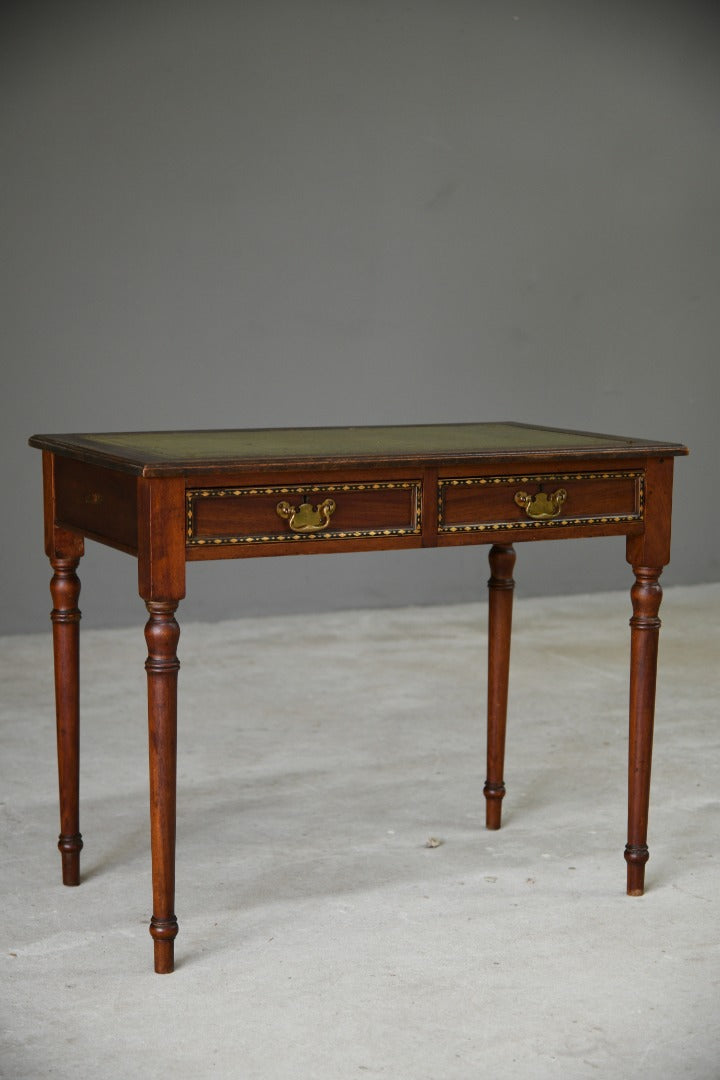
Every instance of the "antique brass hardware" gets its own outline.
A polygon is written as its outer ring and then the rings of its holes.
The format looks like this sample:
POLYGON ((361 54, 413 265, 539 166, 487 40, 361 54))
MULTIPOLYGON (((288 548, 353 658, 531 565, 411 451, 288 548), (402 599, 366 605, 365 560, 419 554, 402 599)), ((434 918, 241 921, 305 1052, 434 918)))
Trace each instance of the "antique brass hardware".
POLYGON ((533 496, 523 491, 519 491, 514 495, 514 500, 518 506, 524 507, 528 516, 535 520, 550 520, 558 515, 567 497, 567 492, 563 487, 550 494, 540 491, 533 496))
POLYGON ((295 532, 302 533, 318 532, 326 528, 330 524, 330 519, 336 508, 336 504, 333 499, 327 498, 315 508, 308 502, 301 503, 299 507, 294 507, 288 502, 283 500, 277 504, 276 511, 281 518, 288 520, 290 529, 295 532))

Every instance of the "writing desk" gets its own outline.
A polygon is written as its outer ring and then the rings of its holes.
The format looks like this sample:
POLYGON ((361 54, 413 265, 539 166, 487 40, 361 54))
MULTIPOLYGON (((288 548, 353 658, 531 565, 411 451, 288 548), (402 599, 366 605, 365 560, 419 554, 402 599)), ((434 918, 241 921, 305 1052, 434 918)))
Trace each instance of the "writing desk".
POLYGON ((186 561, 477 544, 490 544, 486 807, 487 828, 500 828, 513 587, 514 542, 624 534, 627 558, 633 569, 631 632, 627 892, 642 895, 647 858, 647 830, 662 569, 669 562, 673 457, 688 453, 682 445, 508 423, 270 430, 162 432, 32 436, 29 444, 43 450, 45 545, 54 573, 51 582, 61 831, 59 839, 64 884, 79 885, 79 622, 77 569, 86 537, 128 553, 138 559, 139 591, 150 615, 146 623, 153 909, 151 924, 156 972, 172 972, 178 926, 174 911, 176 780, 176 719, 179 627, 174 614, 185 593, 186 561))

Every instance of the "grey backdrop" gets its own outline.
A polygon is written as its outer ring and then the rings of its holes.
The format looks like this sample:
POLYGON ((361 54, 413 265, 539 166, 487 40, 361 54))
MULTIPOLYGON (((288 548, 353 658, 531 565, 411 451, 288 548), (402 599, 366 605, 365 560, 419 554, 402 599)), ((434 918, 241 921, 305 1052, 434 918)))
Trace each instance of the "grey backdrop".
MULTIPOLYGON (((31 432, 159 428, 515 419, 689 442, 694 456, 677 464, 674 558, 666 583, 716 580, 718 522, 714 438, 719 387, 716 349, 720 334, 720 53, 717 21, 707 3, 462 0, 205 0, 201 3, 26 3, 3 5, 0 68, 2 107, 2 463, 2 633, 47 626, 49 569, 42 551, 40 455, 25 446, 31 432)), ((181 619, 282 611, 465 600, 483 595, 487 571, 484 548, 192 565, 181 619)), ((620 539, 520 546, 517 574, 521 593, 551 593, 630 586, 620 539)), ((133 559, 88 543, 81 573, 86 626, 143 622, 133 559)))

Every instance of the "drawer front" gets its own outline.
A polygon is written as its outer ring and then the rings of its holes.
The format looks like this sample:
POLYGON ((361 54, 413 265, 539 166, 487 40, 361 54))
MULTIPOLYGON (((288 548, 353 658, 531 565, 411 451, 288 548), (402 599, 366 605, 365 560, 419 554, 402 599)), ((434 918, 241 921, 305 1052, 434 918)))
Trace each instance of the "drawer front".
POLYGON ((188 546, 238 545, 310 542, 413 535, 421 533, 421 505, 422 485, 420 480, 345 482, 222 488, 218 487, 188 489, 186 493, 186 542, 188 546))
POLYGON ((438 528, 440 534, 505 530, 510 529, 519 531, 588 526, 642 521, 644 502, 644 473, 640 470, 609 472, 546 473, 542 474, 445 478, 439 480, 438 495, 438 528))
POLYGON ((137 481, 135 476, 57 455, 54 467, 55 507, 56 521, 62 526, 81 531, 84 535, 133 554, 137 553, 138 544, 137 529, 137 481))

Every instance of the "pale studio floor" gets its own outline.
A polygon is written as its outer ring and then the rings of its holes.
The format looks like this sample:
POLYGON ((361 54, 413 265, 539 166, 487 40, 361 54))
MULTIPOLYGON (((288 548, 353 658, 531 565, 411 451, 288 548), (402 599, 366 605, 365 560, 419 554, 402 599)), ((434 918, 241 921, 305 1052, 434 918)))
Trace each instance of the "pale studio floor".
POLYGON ((591 1078, 720 1078, 720 858, 718 685, 720 585, 665 590, 646 896, 624 896, 628 596, 622 593, 516 603, 504 828, 497 834, 483 829, 485 609, 480 605, 259 619, 182 627, 176 973, 162 978, 151 973, 143 642, 140 630, 85 631, 83 643, 83 885, 69 890, 60 883, 48 635, 5 638, 0 651, 2 698, 2 1041, 0 1075, 10 1080, 131 1078, 333 1080, 379 1076, 400 1080, 591 1078))

